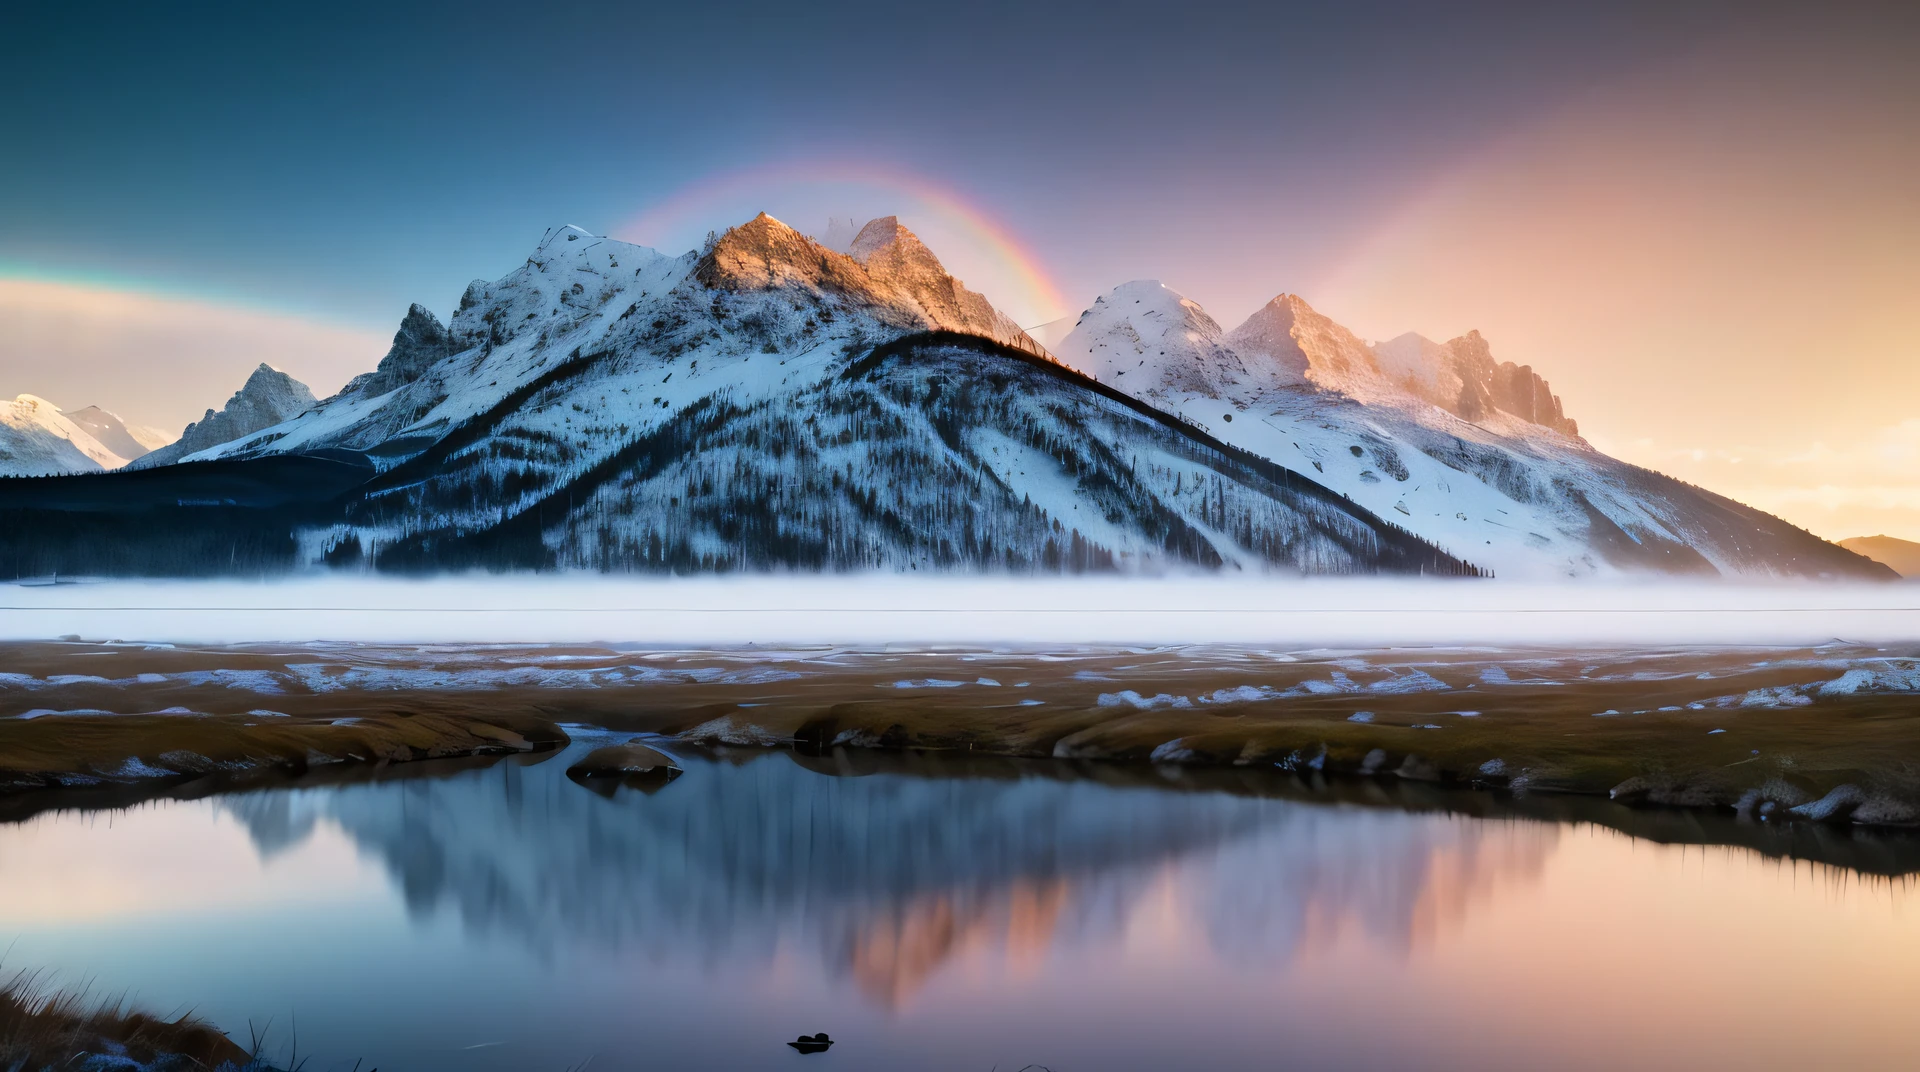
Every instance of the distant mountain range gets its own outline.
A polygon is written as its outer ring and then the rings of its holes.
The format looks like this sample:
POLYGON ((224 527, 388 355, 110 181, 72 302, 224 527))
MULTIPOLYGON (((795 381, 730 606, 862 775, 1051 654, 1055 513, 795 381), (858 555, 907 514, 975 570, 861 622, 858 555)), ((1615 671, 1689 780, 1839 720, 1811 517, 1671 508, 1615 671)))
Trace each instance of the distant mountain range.
POLYGON ((115 415, 96 407, 64 412, 48 400, 31 395, 21 395, 10 402, 0 402, 0 476, 41 476, 80 472, 93 472, 120 467, 168 441, 163 434, 147 428, 129 428, 115 415))
POLYGON ((449 324, 414 305, 378 366, 323 402, 266 365, 219 411, 121 473, 0 483, 0 553, 20 571, 206 573, 332 567, 416 570, 542 568, 692 572, 742 570, 1124 571, 1182 569, 1551 577, 1641 573, 1888 578, 1888 569, 1756 510, 1595 452, 1533 369, 1496 361, 1478 333, 1440 344, 1410 335, 1374 347, 1286 294, 1228 333, 1194 303, 1153 282, 1129 283, 1100 298, 1050 352, 950 274, 920 240, 890 216, 813 241, 765 214, 678 258, 569 227, 551 231, 519 269, 469 286, 449 324))
POLYGON ((1920 579, 1920 543, 1879 535, 1881 536, 1851 538, 1838 541, 1840 545, 1856 553, 1870 558, 1887 566, 1905 578, 1920 579))

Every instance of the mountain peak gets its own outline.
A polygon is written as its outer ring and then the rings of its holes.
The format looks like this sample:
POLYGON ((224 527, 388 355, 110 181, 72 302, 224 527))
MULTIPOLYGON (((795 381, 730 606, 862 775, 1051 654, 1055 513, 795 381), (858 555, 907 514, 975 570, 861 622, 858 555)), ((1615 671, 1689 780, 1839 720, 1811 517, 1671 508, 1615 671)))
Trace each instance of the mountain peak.
POLYGON ((366 396, 384 394, 416 380, 442 358, 454 352, 457 346, 447 327, 429 310, 415 302, 410 307, 394 337, 388 353, 382 357, 375 370, 359 380, 355 386, 366 396))
POLYGON ((1247 370, 1238 356, 1222 342, 1220 325, 1198 304, 1156 280, 1136 280, 1121 285, 1096 300, 1058 347, 1059 360, 1099 381, 1141 397, 1200 394, 1225 397, 1247 378, 1247 370))
POLYGON ((1244 354, 1258 357, 1263 372, 1277 383, 1299 383, 1309 380, 1325 388, 1350 389, 1356 382, 1380 372, 1372 352, 1356 335, 1319 313, 1297 294, 1283 293, 1275 297, 1226 336, 1226 343, 1244 354))
POLYGON ((112 453, 124 459, 131 460, 144 456, 154 448, 142 442, 137 434, 126 426, 118 416, 97 406, 90 406, 72 411, 64 411, 62 415, 91 435, 112 453))
POLYGON ((219 411, 208 409, 201 421, 188 425, 177 441, 145 455, 132 464, 132 468, 146 468, 173 463, 191 454, 243 438, 291 419, 315 404, 315 397, 303 383, 263 362, 254 369, 242 386, 219 411))
POLYGON ((869 221, 854 238, 847 254, 835 252, 764 212, 720 236, 693 271, 696 279, 712 290, 757 291, 795 288, 848 301, 887 325, 902 328, 932 328, 978 334, 1017 346, 1039 349, 1018 327, 983 298, 949 275, 928 247, 892 215, 869 221))
POLYGON ((549 251, 566 247, 570 243, 585 241, 597 241, 602 238, 576 225, 563 225, 549 230, 538 247, 539 251, 549 251))
POLYGON ((859 264, 849 257, 827 249, 764 211, 748 221, 722 233, 696 266, 693 276, 710 289, 737 291, 769 290, 797 286, 814 291, 863 298, 872 291, 859 264))

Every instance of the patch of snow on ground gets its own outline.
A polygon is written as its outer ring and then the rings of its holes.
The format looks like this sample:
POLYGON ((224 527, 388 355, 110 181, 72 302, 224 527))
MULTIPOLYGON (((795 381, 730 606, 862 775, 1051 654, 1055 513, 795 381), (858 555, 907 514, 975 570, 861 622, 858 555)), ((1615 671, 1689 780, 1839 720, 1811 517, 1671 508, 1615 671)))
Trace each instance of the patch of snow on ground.
POLYGON ((1192 700, 1186 696, 1177 696, 1166 693, 1160 693, 1150 697, 1144 697, 1135 690, 1124 690, 1118 693, 1101 693, 1096 701, 1099 707, 1110 707, 1128 705, 1138 709, 1149 710, 1162 707, 1173 708, 1188 708, 1193 706, 1192 700))

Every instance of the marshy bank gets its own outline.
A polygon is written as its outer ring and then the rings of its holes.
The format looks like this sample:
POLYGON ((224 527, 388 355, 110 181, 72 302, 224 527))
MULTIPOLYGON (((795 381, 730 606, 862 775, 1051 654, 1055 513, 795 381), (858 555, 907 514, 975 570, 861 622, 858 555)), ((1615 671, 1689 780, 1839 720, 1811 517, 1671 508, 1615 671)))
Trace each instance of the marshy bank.
POLYGON ((1901 828, 1920 822, 1920 649, 1840 644, 1789 649, 1271 651, 1236 647, 1027 651, 657 650, 602 647, 304 645, 195 647, 72 641, 4 646, 0 679, 0 782, 15 813, 91 796, 107 802, 185 785, 187 792, 433 759, 537 753, 566 743, 568 723, 671 737, 684 746, 785 748, 813 757, 867 751, 1032 759, 1177 772, 1234 771, 1311 782, 1494 791, 1507 808, 1568 794, 1608 801, 1605 815, 1694 811, 1772 827, 1901 828))

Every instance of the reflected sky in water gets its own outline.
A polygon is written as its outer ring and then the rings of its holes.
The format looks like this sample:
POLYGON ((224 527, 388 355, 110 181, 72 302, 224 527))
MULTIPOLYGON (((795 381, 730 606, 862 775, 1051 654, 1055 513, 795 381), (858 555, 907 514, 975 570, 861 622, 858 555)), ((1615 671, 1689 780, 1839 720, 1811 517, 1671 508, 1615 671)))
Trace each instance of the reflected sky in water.
POLYGON ((190 1007, 244 1038, 248 1020, 297 1026, 309 1068, 483 1069, 711 1067, 785 1068, 802 1059, 843 1068, 1057 1069, 1782 1067, 1920 1063, 1920 1044, 1903 1028, 1920 986, 1920 908, 1908 887, 1732 850, 1653 846, 1598 827, 1469 818, 1073 780, 1059 766, 1002 767, 994 778, 855 772, 858 761, 773 754, 736 761, 687 760, 687 774, 655 794, 596 795, 564 778, 566 758, 343 787, 266 791, 107 813, 47 815, 0 829, 0 941, 14 941, 10 966, 46 966, 166 1011, 190 1007), (780 1043, 822 1029, 842 1041, 825 1057, 801 1058, 780 1043))

